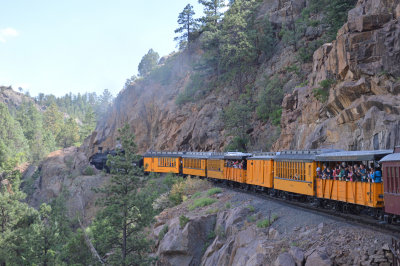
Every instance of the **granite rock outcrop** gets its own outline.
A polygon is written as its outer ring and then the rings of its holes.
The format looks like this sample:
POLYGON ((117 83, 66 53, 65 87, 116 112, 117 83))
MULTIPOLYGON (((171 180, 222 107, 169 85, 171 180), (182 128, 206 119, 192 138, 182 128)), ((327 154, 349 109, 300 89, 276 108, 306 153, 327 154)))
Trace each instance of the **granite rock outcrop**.
POLYGON ((309 86, 294 89, 293 93, 288 94, 283 101, 282 133, 279 139, 274 145, 274 150, 287 149, 329 148, 339 148, 351 150, 370 149, 390 149, 400 144, 400 26, 398 11, 400 6, 400 1, 368 0, 360 0, 355 8, 349 11, 347 23, 339 30, 336 40, 331 43, 325 44, 314 53, 313 60, 313 72, 308 76, 309 86), (333 81, 334 85, 329 89, 329 96, 326 102, 322 102, 315 97, 315 90, 321 89, 319 84, 325 80, 333 81))

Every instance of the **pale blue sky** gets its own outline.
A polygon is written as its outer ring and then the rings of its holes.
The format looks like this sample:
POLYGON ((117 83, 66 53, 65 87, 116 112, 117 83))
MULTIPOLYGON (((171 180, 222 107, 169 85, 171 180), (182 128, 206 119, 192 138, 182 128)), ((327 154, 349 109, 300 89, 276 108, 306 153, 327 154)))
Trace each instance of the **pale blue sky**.
POLYGON ((177 19, 178 15, 188 3, 193 5, 198 17, 202 12, 202 7, 194 0, 149 0, 145 1, 133 0, 63 0, 0 0, 1 13, 0 22, 0 85, 12 85, 15 91, 20 86, 35 96, 40 92, 61 96, 69 92, 75 93, 94 92, 101 93, 104 89, 108 89, 115 95, 121 90, 125 80, 137 72, 137 67, 143 55, 151 48, 158 52, 162 57, 177 49, 174 40, 174 29, 178 28, 177 19))

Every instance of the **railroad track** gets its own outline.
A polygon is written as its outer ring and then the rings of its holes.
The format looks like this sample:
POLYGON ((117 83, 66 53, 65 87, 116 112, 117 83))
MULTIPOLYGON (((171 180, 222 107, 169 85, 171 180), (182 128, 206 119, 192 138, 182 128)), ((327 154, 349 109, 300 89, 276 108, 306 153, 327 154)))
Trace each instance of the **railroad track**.
POLYGON ((363 226, 367 228, 387 234, 391 234, 393 237, 400 238, 400 225, 389 224, 379 220, 375 218, 368 215, 362 214, 354 214, 342 212, 335 210, 323 208, 315 205, 309 202, 301 202, 295 199, 290 200, 270 195, 262 191, 258 190, 250 190, 237 187, 235 183, 230 183, 231 187, 227 183, 215 182, 215 185, 230 190, 238 192, 245 193, 255 196, 259 198, 267 200, 271 200, 287 206, 300 208, 308 212, 316 214, 323 215, 327 217, 338 221, 350 223, 354 225, 363 226))

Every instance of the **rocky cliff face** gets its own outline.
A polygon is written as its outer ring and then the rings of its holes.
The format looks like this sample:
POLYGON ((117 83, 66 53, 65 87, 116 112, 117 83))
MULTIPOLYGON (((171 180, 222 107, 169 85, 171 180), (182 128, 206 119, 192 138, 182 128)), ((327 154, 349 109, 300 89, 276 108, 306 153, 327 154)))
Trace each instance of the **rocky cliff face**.
POLYGON ((78 215, 83 219, 85 223, 89 222, 95 215, 98 209, 95 205, 96 200, 101 196, 95 193, 92 189, 101 187, 108 183, 109 176, 91 167, 84 153, 80 151, 75 147, 71 147, 53 152, 41 163, 37 169, 31 169, 25 172, 24 178, 25 182, 31 179, 30 188, 23 188, 26 190, 31 190, 32 194, 28 195, 28 203, 33 207, 37 208, 43 203, 49 203, 61 194, 65 192, 66 198, 66 206, 70 217, 75 217, 78 215), (92 169, 90 172, 88 168, 92 169))
POLYGON ((32 101, 32 98, 28 97, 21 93, 15 91, 10 87, 0 86, 0 102, 1 102, 7 105, 10 110, 15 108, 25 101, 32 101))
POLYGON ((283 102, 282 133, 279 139, 274 146, 274 150, 309 148, 330 147, 354 150, 367 149, 390 149, 400 144, 400 20, 400 5, 398 1, 372 0, 360 0, 355 8, 348 13, 348 22, 339 30, 336 41, 325 44, 314 53, 313 62, 313 70, 309 77, 309 86, 295 89, 293 93, 286 96, 283 102), (326 103, 322 103, 314 97, 313 89, 318 88, 321 81, 329 79, 336 83, 329 91, 329 97, 326 103))
MULTIPOLYGON (((400 26, 399 21, 400 9, 398 0, 359 0, 355 8, 349 12, 347 22, 339 31, 335 41, 325 44, 314 53, 312 64, 302 64, 300 71, 308 75, 308 86, 297 87, 304 80, 284 70, 297 62, 295 51, 281 42, 277 44, 276 51, 271 58, 265 58, 261 54, 259 68, 251 79, 258 80, 265 76, 285 75, 284 90, 287 94, 282 103, 281 134, 275 142, 278 129, 270 124, 259 121, 254 113, 251 120, 251 128, 248 132, 251 142, 250 149, 257 150, 271 148, 269 143, 274 142, 272 150, 321 148, 364 149, 388 149, 400 144, 400 26), (315 89, 319 89, 321 81, 332 81, 327 102, 323 102, 315 97, 315 89)), ((117 130, 125 123, 132 125, 140 153, 150 149, 159 150, 192 150, 201 151, 222 150, 230 140, 220 116, 221 111, 234 99, 238 99, 238 92, 227 86, 198 96, 199 100, 194 103, 187 103, 180 107, 175 102, 177 95, 184 90, 194 72, 193 64, 201 55, 202 51, 197 47, 195 53, 180 53, 162 63, 168 65, 167 70, 152 77, 138 80, 119 94, 109 114, 97 127, 90 139, 85 143, 86 151, 89 156, 97 151, 99 146, 105 149, 113 149, 117 144, 117 130)), ((278 28, 290 18, 292 11, 295 18, 308 3, 305 1, 265 0, 259 11, 259 18, 268 16, 272 24, 278 28)), ((305 41, 318 39, 324 29, 317 27, 310 27, 305 30, 305 41)))
MULTIPOLYGON (((195 47, 193 53, 184 52, 171 56, 160 63, 168 68, 148 77, 138 80, 119 93, 108 115, 97 126, 95 131, 85 144, 85 148, 89 156, 97 151, 100 146, 103 150, 115 148, 117 141, 117 129, 128 123, 133 127, 140 153, 149 149, 160 150, 169 150, 220 151, 230 140, 226 133, 221 117, 221 111, 232 101, 238 98, 238 91, 229 86, 216 88, 212 88, 211 92, 199 92, 194 96, 199 100, 179 106, 174 102, 179 93, 183 92, 191 77, 196 71, 193 67, 203 52, 199 47, 195 47)), ((268 16, 274 27, 281 27, 284 22, 288 20, 298 16, 306 4, 306 1, 272 0, 265 0, 258 13, 260 20, 268 16)), ((242 77, 247 82, 251 82, 262 77, 274 75, 296 61, 295 54, 292 48, 278 43, 274 54, 269 58, 260 55, 260 67, 252 77, 242 77)), ((252 123, 252 128, 249 132, 253 149, 265 149, 266 143, 270 143, 271 135, 276 134, 276 129, 271 124, 258 121, 253 114, 252 123)), ((302 82, 296 75, 287 80, 287 90, 302 82)), ((311 68, 311 64, 307 64, 302 67, 309 72, 311 68)))

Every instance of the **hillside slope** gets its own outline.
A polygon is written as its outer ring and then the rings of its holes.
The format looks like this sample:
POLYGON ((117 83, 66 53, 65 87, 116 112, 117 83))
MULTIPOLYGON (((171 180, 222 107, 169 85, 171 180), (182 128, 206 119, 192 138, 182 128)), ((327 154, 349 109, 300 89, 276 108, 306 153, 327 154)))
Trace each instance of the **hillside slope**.
MULTIPOLYGON (((177 105, 177 98, 185 91, 199 71, 196 67, 204 52, 199 44, 190 52, 186 50, 169 57, 149 76, 138 80, 120 92, 109 114, 97 126, 95 131, 84 146, 88 155, 97 152, 98 148, 113 149, 117 144, 117 130, 125 123, 132 125, 140 153, 149 150, 224 150, 234 137, 228 131, 221 114, 239 99, 246 98, 248 105, 253 106, 247 119, 250 125, 246 131, 249 141, 248 150, 274 150, 327 147, 350 149, 392 148, 394 144, 400 144, 399 79, 400 75, 399 24, 398 20, 400 9, 398 0, 389 1, 381 0, 368 1, 362 0, 349 12, 348 21, 339 31, 335 41, 325 44, 316 51, 311 62, 298 60, 301 49, 286 44, 280 36, 286 21, 301 17, 308 6, 308 1, 289 1, 265 0, 257 10, 257 21, 268 18, 278 37, 271 56, 260 53, 256 65, 241 66, 252 71, 238 73, 232 82, 201 90, 195 91, 192 101, 177 105), (270 120, 259 119, 254 106, 258 103, 264 89, 273 78, 280 80, 280 86, 285 96, 282 103, 282 115, 279 127, 270 120), (325 102, 322 96, 325 90, 330 98, 325 102)), ((303 44, 314 44, 323 40, 324 26, 317 25, 305 27, 301 40, 303 44)), ((315 18, 323 19, 323 15, 316 13, 315 18)), ((211 80, 214 76, 206 76, 202 78, 211 80)), ((267 100, 275 95, 269 94, 267 100)))

